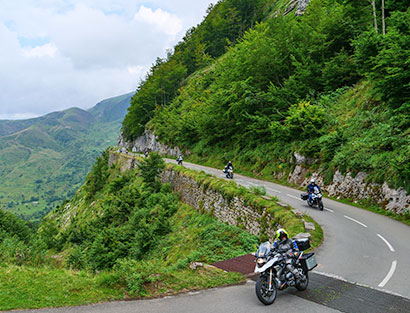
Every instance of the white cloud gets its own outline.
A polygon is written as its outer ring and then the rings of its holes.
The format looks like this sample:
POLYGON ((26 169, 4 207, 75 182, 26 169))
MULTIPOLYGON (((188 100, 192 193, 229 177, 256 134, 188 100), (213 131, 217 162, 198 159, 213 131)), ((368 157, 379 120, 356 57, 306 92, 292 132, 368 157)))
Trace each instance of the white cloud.
POLYGON ((129 73, 133 75, 136 75, 137 77, 141 77, 141 75, 143 75, 145 71, 144 67, 139 65, 135 66, 130 66, 127 68, 128 72, 129 73))
POLYGON ((164 11, 160 9, 154 10, 141 6, 134 18, 135 21, 145 22, 149 24, 153 25, 163 32, 169 35, 175 35, 181 31, 182 27, 182 23, 180 19, 176 16, 164 11))
POLYGON ((54 57, 57 51, 57 47, 52 43, 48 43, 41 46, 37 46, 33 48, 24 48, 22 51, 24 57, 32 58, 33 57, 54 57))
POLYGON ((183 36, 186 30, 200 22, 212 0, 175 0, 171 2, 164 0, 38 0, 26 0, 22 1, 0 1, 0 119, 37 116, 75 106, 87 109, 103 99, 135 90, 138 84, 157 57, 165 57, 167 48, 175 45, 183 36))

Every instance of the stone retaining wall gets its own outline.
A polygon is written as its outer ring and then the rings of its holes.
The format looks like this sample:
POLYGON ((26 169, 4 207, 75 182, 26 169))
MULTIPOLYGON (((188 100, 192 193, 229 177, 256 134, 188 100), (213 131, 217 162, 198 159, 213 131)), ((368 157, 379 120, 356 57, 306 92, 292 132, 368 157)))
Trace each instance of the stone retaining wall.
MULTIPOLYGON (((184 175, 171 169, 172 170, 164 170, 161 176, 162 183, 171 183, 173 190, 180 194, 181 200, 192 207, 201 212, 206 212, 213 215, 219 220, 229 224, 245 228, 250 233, 258 236, 262 232, 272 238, 274 234, 275 230, 270 227, 272 224, 272 219, 266 214, 264 209, 260 212, 255 208, 246 204, 244 200, 237 196, 230 199, 224 197, 221 193, 199 183, 193 178, 184 175)), ((136 168, 137 164, 136 160, 130 155, 119 154, 112 152, 109 158, 109 166, 115 163, 119 165, 121 171, 136 168)))

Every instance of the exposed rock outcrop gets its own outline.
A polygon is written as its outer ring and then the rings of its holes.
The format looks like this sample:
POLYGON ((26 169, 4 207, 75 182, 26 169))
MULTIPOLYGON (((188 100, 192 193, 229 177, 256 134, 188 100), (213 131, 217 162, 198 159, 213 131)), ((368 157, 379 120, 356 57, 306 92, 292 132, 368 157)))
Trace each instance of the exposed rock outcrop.
POLYGON ((148 130, 145 130, 143 135, 139 137, 133 142, 126 142, 123 138, 121 133, 118 139, 118 145, 126 148, 130 151, 134 151, 140 153, 142 153, 148 149, 148 151, 152 151, 157 152, 163 155, 173 156, 177 156, 181 154, 181 150, 177 147, 170 147, 164 144, 160 143, 157 137, 154 133, 148 130))
POLYGON ((293 0, 289 2, 289 3, 283 14, 286 15, 293 11, 296 7, 295 15, 299 15, 297 16, 303 15, 304 12, 310 0, 293 0))
MULTIPOLYGON (((366 180, 367 174, 363 172, 359 172, 354 178, 351 172, 344 175, 338 171, 334 174, 331 184, 325 185, 323 175, 319 172, 314 172, 308 175, 310 171, 309 166, 315 163, 317 160, 305 157, 295 152, 290 162, 297 165, 287 178, 289 182, 302 186, 306 186, 313 177, 319 185, 328 192, 330 196, 341 198, 347 198, 355 200, 368 199, 378 203, 386 209, 399 214, 410 212, 410 197, 403 188, 396 189, 390 188, 386 182, 382 184, 368 183, 366 180)), ((129 143, 124 142, 120 134, 118 141, 119 145, 133 151, 143 152, 147 149, 158 152, 163 155, 178 156, 182 151, 177 147, 170 147, 159 142, 157 137, 151 132, 146 130, 143 135, 133 142, 129 143)), ((277 173, 278 179, 284 173, 277 173)))
POLYGON ((307 178, 308 168, 298 164, 293 171, 288 177, 288 181, 305 187, 309 182, 311 178, 314 178, 320 186, 329 193, 330 196, 341 198, 347 198, 355 200, 370 199, 391 211, 400 214, 402 214, 410 211, 410 197, 403 188, 395 189, 390 188, 385 181, 383 184, 369 183, 365 179, 369 175, 361 171, 355 177, 349 172, 344 175, 339 171, 334 174, 331 185, 324 185, 324 179, 320 172, 315 172, 307 178))

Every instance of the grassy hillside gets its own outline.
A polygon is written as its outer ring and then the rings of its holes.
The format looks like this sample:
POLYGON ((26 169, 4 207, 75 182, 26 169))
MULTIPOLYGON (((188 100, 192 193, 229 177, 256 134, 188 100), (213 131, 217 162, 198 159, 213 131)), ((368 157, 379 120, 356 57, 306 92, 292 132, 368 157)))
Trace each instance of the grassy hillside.
MULTIPOLYGON (((152 110, 144 101, 146 95, 151 94, 153 99, 163 91, 155 87, 155 75, 148 78, 135 95, 123 125, 124 137, 131 140, 145 127, 153 130, 160 140, 170 145, 177 145, 203 160, 218 160, 223 163, 230 159, 241 168, 269 177, 292 170, 295 165, 293 154, 297 152, 308 158, 307 166, 314 170, 320 169, 329 181, 335 171, 358 173, 365 170, 370 182, 388 182, 392 188, 404 187, 410 193, 410 130, 410 52, 408 45, 410 38, 410 7, 404 2, 386 0, 386 33, 374 26, 372 7, 367 1, 311 0, 303 16, 283 15, 283 5, 274 1, 269 14, 265 10, 261 23, 252 26, 235 45, 229 46, 224 54, 204 65, 186 79, 179 80, 181 87, 173 98, 152 110), (128 125, 129 120, 137 123, 128 125)), ((170 71, 175 68, 171 56, 166 64, 170 71)), ((381 16, 381 7, 376 6, 377 16, 381 16)), ((162 64, 153 70, 159 72, 162 64)))
POLYGON ((63 200, 71 198, 75 191, 83 182, 96 157, 109 146, 115 144, 122 120, 129 105, 132 93, 102 101, 88 111, 77 108, 72 108, 64 111, 51 113, 39 118, 20 121, 0 121, 0 173, 2 180, 0 187, 0 207, 26 219, 37 220, 44 215, 63 200))

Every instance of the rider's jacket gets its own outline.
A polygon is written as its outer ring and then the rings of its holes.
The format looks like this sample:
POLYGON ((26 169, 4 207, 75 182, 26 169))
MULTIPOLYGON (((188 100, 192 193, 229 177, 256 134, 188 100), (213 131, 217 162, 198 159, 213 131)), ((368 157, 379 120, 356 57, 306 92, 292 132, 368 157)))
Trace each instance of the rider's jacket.
POLYGON ((320 193, 321 191, 320 187, 316 184, 311 183, 307 186, 307 190, 309 193, 313 193, 314 192, 314 188, 317 187, 320 193))
POLYGON ((278 240, 278 239, 274 241, 273 246, 274 249, 278 249, 286 251, 290 250, 294 251, 298 251, 299 250, 296 242, 288 238, 285 239, 281 241, 278 240))

